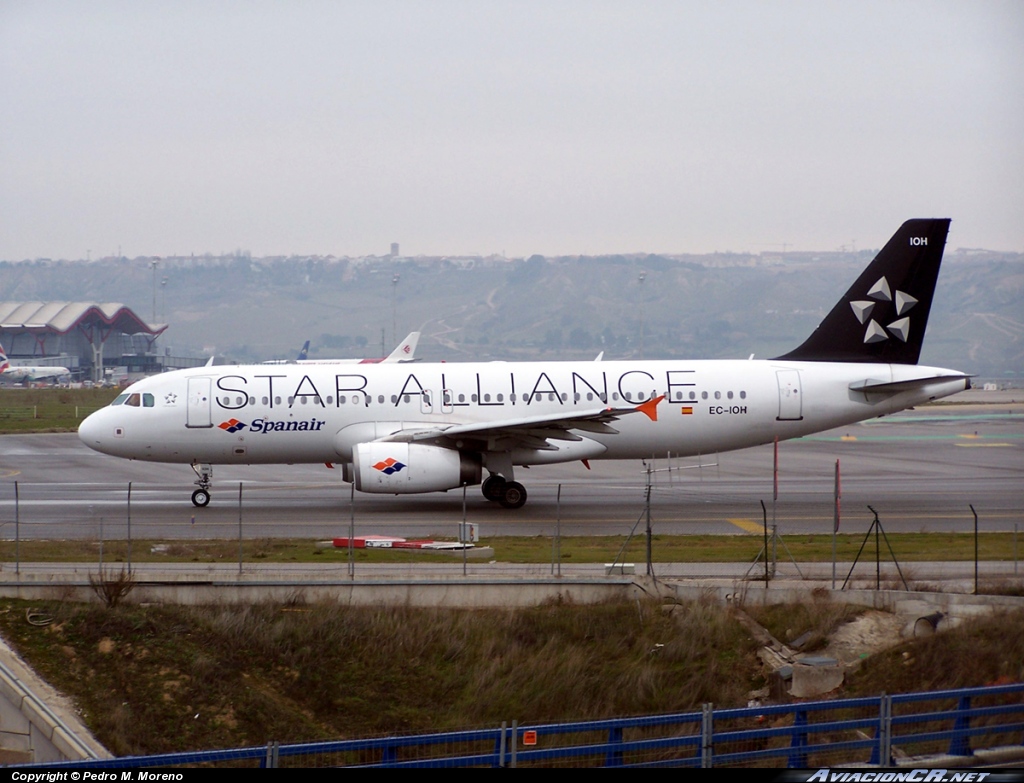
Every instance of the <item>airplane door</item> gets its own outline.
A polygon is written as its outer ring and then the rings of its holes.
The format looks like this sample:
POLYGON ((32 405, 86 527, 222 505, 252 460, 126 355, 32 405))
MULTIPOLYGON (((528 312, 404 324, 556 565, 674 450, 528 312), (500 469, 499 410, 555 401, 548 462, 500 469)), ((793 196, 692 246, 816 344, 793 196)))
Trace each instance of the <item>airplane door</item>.
POLYGON ((442 392, 442 413, 448 414, 452 413, 454 408, 452 391, 449 389, 444 389, 442 392))
POLYGON ((421 398, 421 413, 425 414, 429 414, 433 412, 432 399, 432 393, 429 389, 425 389, 420 396, 421 398))
POLYGON ((211 393, 212 379, 208 377, 201 378, 188 378, 187 407, 187 419, 186 426, 190 428, 207 428, 212 427, 211 412, 211 393))
POLYGON ((777 376, 779 395, 779 413, 777 419, 783 421, 792 420, 802 420, 802 397, 799 370, 777 370, 777 376))

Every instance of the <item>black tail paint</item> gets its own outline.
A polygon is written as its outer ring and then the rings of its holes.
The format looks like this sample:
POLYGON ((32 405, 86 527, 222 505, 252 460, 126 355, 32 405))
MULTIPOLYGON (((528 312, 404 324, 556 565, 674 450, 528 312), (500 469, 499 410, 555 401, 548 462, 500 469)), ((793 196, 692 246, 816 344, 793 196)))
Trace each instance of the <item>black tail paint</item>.
POLYGON ((950 223, 950 219, 914 219, 905 222, 807 340, 795 350, 777 358, 790 360, 914 364, 918 361, 950 223))

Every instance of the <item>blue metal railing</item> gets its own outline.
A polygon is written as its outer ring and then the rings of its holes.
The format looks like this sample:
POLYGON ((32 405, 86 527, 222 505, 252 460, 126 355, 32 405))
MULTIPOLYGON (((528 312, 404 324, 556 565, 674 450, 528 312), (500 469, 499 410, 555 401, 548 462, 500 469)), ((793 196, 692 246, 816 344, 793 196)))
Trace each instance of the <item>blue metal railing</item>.
POLYGON ((603 766, 781 766, 801 768, 848 763, 893 766, 893 748, 918 758, 924 755, 972 756, 975 748, 1024 744, 1024 683, 989 687, 730 709, 712 709, 710 705, 696 712, 583 722, 525 725, 504 723, 498 728, 379 738, 267 746, 70 762, 65 765, 80 768, 135 768, 250 763, 261 766, 434 767, 603 766))

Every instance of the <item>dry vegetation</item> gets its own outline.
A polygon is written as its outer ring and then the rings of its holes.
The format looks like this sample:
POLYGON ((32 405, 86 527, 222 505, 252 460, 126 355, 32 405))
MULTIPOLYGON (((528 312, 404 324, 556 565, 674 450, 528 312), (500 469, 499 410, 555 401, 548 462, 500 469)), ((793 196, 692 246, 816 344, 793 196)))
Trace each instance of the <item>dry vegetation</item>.
POLYGON ((42 627, 25 622, 27 604, 12 602, 0 609, 0 625, 5 635, 43 676, 74 699, 97 737, 117 755, 258 744, 271 740, 296 741, 499 724, 503 720, 554 721, 697 709, 702 702, 741 704, 759 674, 752 641, 724 610, 706 604, 689 604, 669 616, 656 604, 620 603, 586 607, 555 605, 519 610, 441 611, 398 607, 354 608, 337 606, 155 607, 55 604, 31 608, 51 614, 54 622, 42 627))
MULTIPOLYGON (((622 602, 595 606, 550 605, 519 610, 430 610, 405 607, 346 607, 335 605, 261 605, 246 607, 191 607, 8 602, 0 603, 0 631, 46 679, 71 697, 98 738, 117 755, 257 745, 272 739, 286 742, 494 726, 505 720, 544 722, 694 710, 707 701, 723 707, 745 705, 750 690, 765 684, 753 640, 725 608, 701 602, 676 606, 671 613, 658 604, 622 602)), ((906 643, 867 662, 837 696, 871 695, 1016 681, 1024 679, 1024 611, 981 620, 929 638, 906 643)), ((817 600, 806 605, 750 610, 778 639, 792 638, 808 631, 822 639, 860 611, 817 600)))

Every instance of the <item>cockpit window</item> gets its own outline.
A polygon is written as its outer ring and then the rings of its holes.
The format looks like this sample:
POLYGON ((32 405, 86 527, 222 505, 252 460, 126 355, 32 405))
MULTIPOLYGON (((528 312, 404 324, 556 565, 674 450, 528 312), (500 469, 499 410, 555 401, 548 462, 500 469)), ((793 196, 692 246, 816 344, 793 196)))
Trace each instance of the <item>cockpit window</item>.
POLYGON ((155 403, 155 399, 153 394, 149 393, 145 393, 142 395, 143 401, 143 406, 149 408, 154 407, 155 403))
POLYGON ((114 406, 122 405, 128 397, 128 394, 121 394, 116 397, 110 404, 114 406))
POLYGON ((136 407, 140 407, 141 402, 139 393, 130 394, 124 404, 129 406, 136 407))

